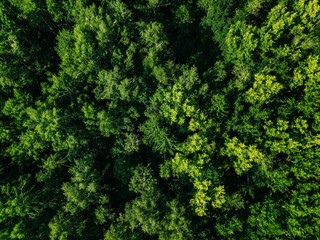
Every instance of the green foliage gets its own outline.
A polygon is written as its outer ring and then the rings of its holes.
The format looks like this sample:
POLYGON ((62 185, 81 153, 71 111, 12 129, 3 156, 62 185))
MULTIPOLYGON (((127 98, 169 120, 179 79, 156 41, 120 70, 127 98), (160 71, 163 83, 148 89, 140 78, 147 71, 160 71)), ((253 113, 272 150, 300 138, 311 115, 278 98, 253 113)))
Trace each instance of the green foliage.
POLYGON ((318 0, 225 0, 173 1, 161 0, 113 1, 77 0, 1 0, 0 8, 0 239, 113 239, 178 239, 320 239, 320 199, 319 195, 320 167, 320 44, 320 5, 318 0))

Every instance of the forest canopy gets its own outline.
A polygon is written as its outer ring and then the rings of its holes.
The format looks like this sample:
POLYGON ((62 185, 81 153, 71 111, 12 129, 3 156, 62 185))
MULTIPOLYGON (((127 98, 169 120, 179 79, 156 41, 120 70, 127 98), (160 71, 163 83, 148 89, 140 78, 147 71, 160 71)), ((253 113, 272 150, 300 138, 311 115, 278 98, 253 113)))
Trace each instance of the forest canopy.
POLYGON ((0 0, 0 239, 101 240, 158 240, 269 239, 320 239, 320 4, 318 0, 135 0, 0 0))

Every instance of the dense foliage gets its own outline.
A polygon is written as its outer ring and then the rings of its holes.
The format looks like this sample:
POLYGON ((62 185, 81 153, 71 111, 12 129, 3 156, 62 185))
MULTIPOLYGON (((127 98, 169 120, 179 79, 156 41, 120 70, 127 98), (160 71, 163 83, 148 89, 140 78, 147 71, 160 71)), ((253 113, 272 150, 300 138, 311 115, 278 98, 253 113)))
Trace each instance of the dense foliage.
POLYGON ((192 239, 320 239, 320 5, 318 0, 135 0, 0 0, 0 239, 96 240, 143 239, 179 240, 192 239))

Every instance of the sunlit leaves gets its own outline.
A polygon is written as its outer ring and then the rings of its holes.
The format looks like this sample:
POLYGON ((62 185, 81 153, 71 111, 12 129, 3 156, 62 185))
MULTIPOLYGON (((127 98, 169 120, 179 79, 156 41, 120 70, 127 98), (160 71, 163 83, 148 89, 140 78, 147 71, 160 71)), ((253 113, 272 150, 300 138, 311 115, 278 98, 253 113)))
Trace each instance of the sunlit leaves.
POLYGON ((275 76, 267 76, 260 74, 256 74, 255 77, 255 81, 252 88, 249 89, 246 97, 248 102, 253 103, 257 103, 255 102, 262 103, 268 103, 270 98, 280 92, 280 90, 284 87, 280 84, 275 81, 276 80, 275 76))
POLYGON ((229 140, 226 144, 226 148, 224 154, 230 157, 233 156, 235 159, 234 163, 233 163, 235 170, 239 175, 247 171, 252 168, 253 164, 256 163, 260 165, 265 168, 266 166, 266 158, 262 152, 258 150, 256 146, 253 145, 247 146, 239 141, 235 136, 233 139, 229 140))

